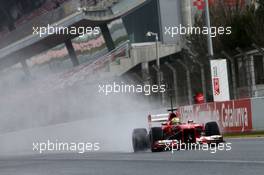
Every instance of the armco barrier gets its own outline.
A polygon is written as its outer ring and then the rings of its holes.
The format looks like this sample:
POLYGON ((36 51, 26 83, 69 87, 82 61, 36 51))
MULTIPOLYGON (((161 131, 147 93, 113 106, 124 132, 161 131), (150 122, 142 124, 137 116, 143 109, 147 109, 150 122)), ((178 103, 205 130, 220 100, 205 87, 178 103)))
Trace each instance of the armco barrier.
POLYGON ((198 122, 205 123, 209 121, 217 121, 222 131, 226 133, 239 132, 249 132, 253 130, 252 119, 252 108, 251 99, 243 99, 241 100, 236 100, 221 102, 216 102, 187 106, 183 106, 179 108, 179 111, 181 115, 183 122, 185 122, 190 119, 195 121, 198 122))

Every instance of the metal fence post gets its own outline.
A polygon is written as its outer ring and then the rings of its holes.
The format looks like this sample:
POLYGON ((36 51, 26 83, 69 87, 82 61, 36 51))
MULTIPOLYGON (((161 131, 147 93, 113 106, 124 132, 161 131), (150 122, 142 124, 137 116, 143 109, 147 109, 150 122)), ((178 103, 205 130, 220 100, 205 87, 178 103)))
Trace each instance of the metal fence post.
POLYGON ((191 84, 190 71, 186 65, 180 60, 177 60, 178 63, 181 64, 186 71, 187 86, 188 90, 188 100, 190 106, 192 103, 192 89, 191 84))
MULTIPOLYGON (((160 86, 164 80, 163 76, 163 72, 155 65, 152 65, 152 66, 157 73, 158 77, 158 80, 156 80, 160 82, 158 82, 159 88, 160 86)), ((165 94, 164 93, 160 93, 161 95, 161 99, 162 105, 165 105, 165 94)))
POLYGON ((252 46, 253 47, 258 50, 261 55, 262 55, 262 59, 263 69, 264 71, 264 49, 260 47, 253 43, 252 46))
POLYGON ((246 74, 246 78, 249 94, 250 97, 254 96, 253 95, 252 86, 251 82, 252 83, 251 77, 252 79, 252 75, 251 73, 253 72, 250 72, 248 59, 247 59, 248 57, 246 53, 241 49, 238 47, 235 49, 243 55, 242 61, 244 67, 245 65, 244 61, 246 58, 246 68, 245 66, 246 74))
POLYGON ((237 82, 235 68, 235 63, 233 59, 224 51, 220 52, 231 62, 231 69, 232 77, 233 93, 234 99, 237 99, 237 82))
POLYGON ((205 101, 206 102, 207 102, 207 98, 206 83, 205 72, 204 68, 204 64, 199 61, 196 59, 196 60, 192 58, 191 59, 192 61, 197 64, 200 68, 201 77, 202 85, 202 89, 205 101))

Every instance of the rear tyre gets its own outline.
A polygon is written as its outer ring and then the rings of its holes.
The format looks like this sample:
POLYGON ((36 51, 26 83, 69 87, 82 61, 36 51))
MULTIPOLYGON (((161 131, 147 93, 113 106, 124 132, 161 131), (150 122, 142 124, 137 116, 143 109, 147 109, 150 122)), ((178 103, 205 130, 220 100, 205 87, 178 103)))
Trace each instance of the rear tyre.
POLYGON ((218 122, 208 122, 207 124, 206 122, 205 129, 205 135, 208 136, 216 135, 220 135, 220 132, 219 127, 217 123, 218 122))
POLYGON ((144 128, 133 129, 132 140, 133 148, 134 152, 144 151, 148 148, 147 135, 147 130, 144 128))
POLYGON ((162 151, 162 148, 156 148, 155 146, 155 142, 161 140, 163 140, 163 131, 161 127, 154 127, 150 129, 150 135, 149 133, 150 139, 150 143, 151 151, 154 152, 158 152, 162 151))

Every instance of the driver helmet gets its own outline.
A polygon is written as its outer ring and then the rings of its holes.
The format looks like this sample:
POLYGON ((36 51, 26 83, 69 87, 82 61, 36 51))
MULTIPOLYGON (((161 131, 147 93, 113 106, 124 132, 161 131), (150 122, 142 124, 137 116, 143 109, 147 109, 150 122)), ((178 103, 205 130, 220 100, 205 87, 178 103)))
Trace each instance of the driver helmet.
POLYGON ((173 117, 171 120, 171 124, 175 125, 180 123, 180 119, 177 117, 173 117))
POLYGON ((194 123, 194 121, 192 120, 188 120, 188 124, 194 123))

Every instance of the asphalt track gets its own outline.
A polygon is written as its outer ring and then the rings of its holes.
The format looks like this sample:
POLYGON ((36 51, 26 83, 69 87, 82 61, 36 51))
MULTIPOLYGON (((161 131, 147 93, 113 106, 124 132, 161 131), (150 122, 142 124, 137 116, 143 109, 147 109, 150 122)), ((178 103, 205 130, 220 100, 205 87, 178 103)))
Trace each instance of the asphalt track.
POLYGON ((206 175, 262 175, 264 171, 264 138, 258 138, 254 139, 230 139, 226 141, 232 143, 232 151, 219 151, 214 154, 210 153, 210 151, 192 151, 188 150, 175 152, 173 155, 171 152, 153 153, 149 152, 139 153, 122 153, 118 152, 98 153, 76 154, 38 155, 30 156, 10 157, 0 158, 0 175, 143 175, 198 175, 196 174, 206 175))

